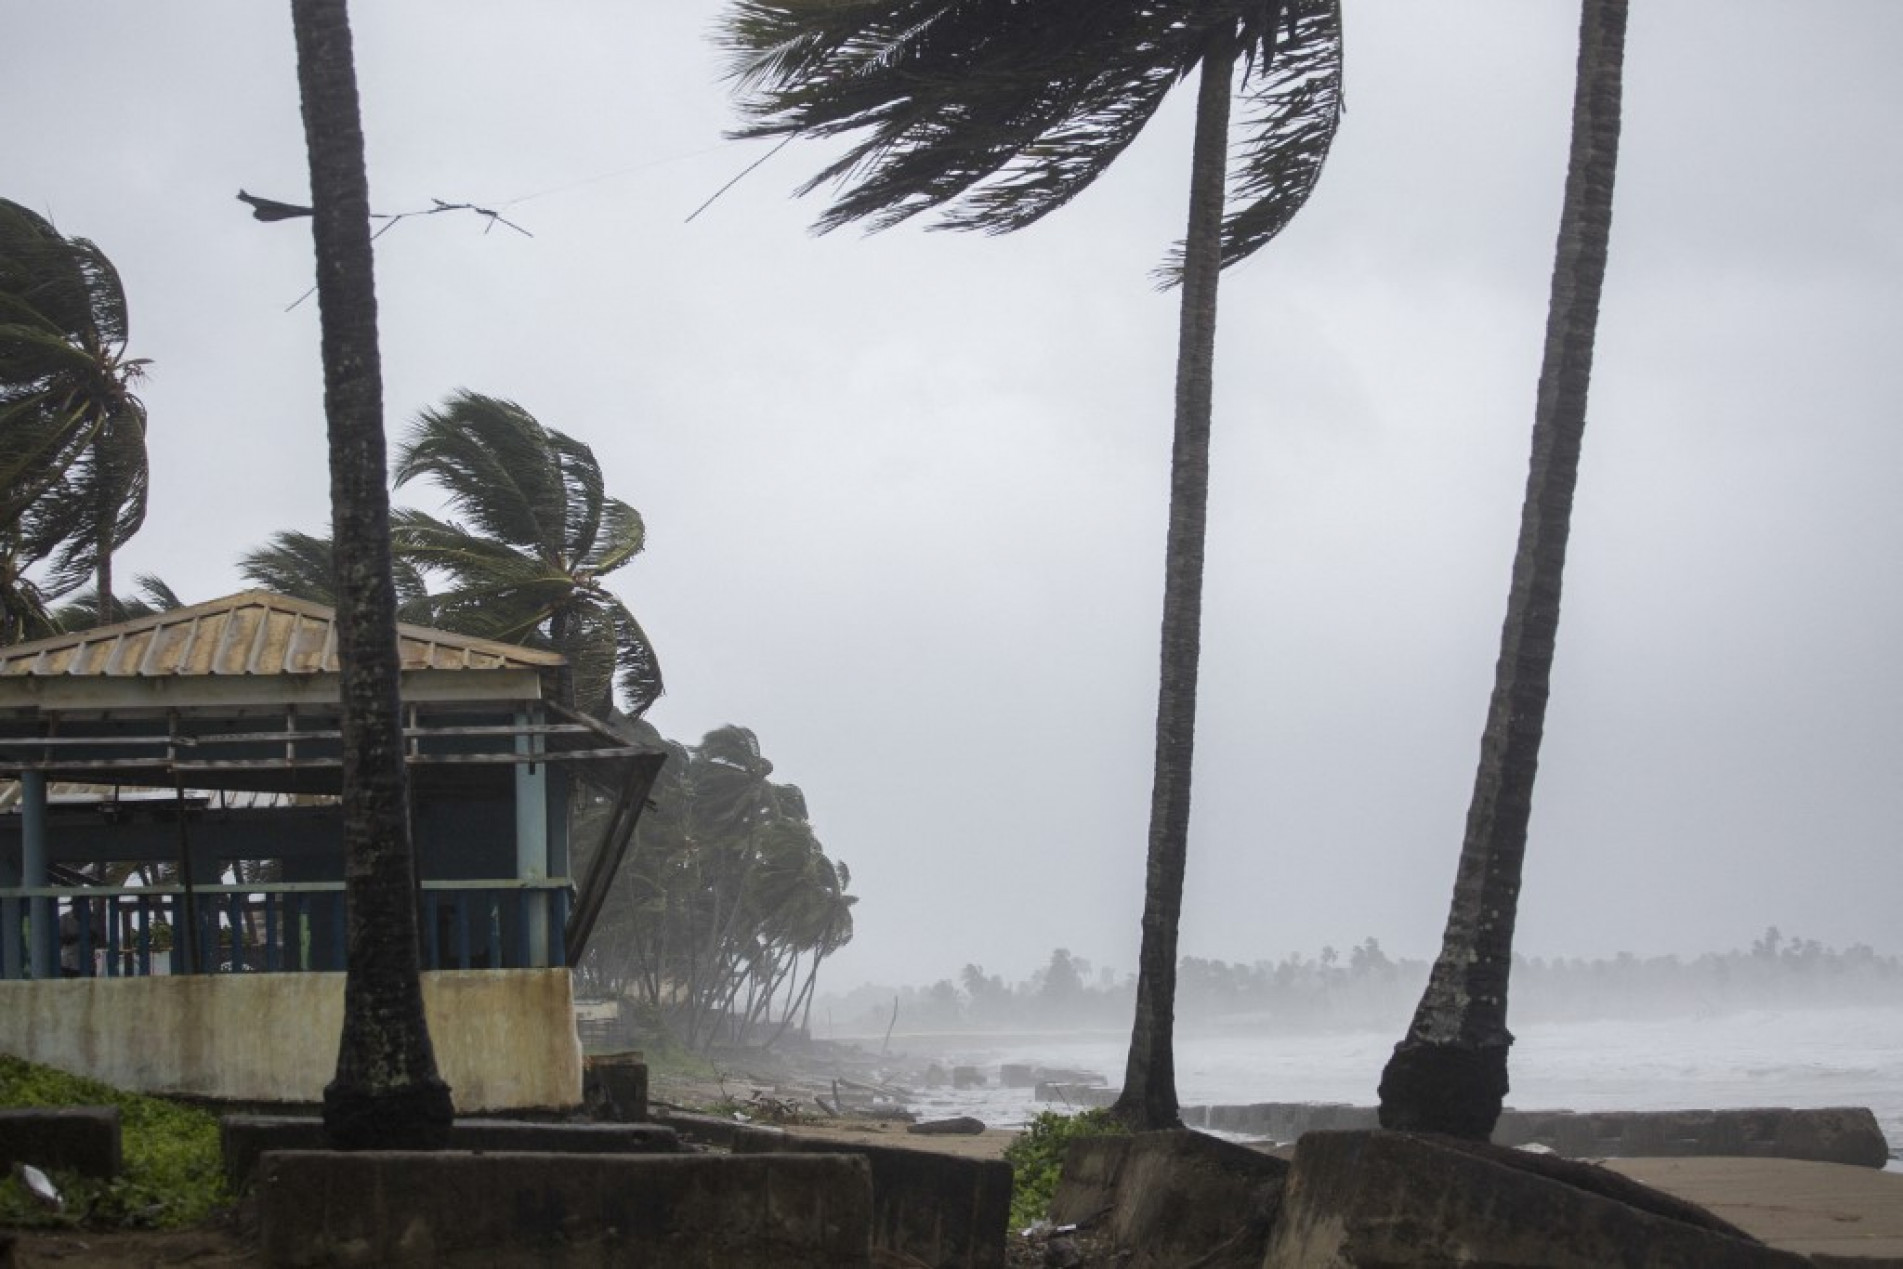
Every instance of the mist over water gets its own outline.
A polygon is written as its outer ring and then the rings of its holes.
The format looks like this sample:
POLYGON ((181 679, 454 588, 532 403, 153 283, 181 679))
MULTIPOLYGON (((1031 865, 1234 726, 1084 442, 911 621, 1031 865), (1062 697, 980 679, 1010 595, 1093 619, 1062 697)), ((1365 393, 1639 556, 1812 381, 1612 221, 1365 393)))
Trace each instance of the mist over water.
MULTIPOLYGON (((1903 1145, 1903 1004, 1792 1010, 1751 1010, 1718 1016, 1536 1021, 1518 1027, 1511 1058, 1509 1106, 1520 1109, 1640 1110, 1863 1106, 1871 1108, 1891 1145, 1894 1171, 1903 1145)), ((1312 1101, 1372 1105, 1381 1068, 1401 1032, 1404 1016, 1392 1028, 1294 1032, 1191 1029, 1179 1034, 1176 1051, 1179 1100, 1186 1106, 1312 1101)), ((1128 1036, 1093 1030, 1089 1033, 894 1035, 892 1051, 982 1068, 988 1085, 979 1089, 919 1089, 922 1115, 972 1114, 997 1126, 1016 1126, 1041 1109, 1061 1108, 1035 1102, 1032 1090, 998 1088, 998 1067, 1006 1063, 1095 1071, 1115 1086, 1121 1077, 1128 1036)), ((878 1047, 880 1035, 861 1039, 878 1047)))

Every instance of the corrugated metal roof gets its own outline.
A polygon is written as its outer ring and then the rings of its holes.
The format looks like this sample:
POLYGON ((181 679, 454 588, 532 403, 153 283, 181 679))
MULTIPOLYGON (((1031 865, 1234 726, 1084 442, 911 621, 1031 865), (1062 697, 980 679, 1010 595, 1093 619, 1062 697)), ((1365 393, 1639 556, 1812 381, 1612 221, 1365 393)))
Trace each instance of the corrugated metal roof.
MULTIPOLYGON (((0 648, 0 679, 39 677, 100 677, 145 678, 227 675, 308 675, 339 672, 334 609, 262 591, 248 592, 106 627, 0 648)), ((398 627, 402 670, 462 670, 543 669, 563 664, 561 655, 404 624, 398 627)))

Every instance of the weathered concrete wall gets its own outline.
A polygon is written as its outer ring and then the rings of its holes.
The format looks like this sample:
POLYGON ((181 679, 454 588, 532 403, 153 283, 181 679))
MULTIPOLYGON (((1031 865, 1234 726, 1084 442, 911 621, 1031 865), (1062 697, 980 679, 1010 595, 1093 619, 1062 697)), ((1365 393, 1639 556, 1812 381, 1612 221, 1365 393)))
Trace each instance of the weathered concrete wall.
MULTIPOLYGON (((538 1123, 498 1119, 466 1118, 452 1124, 447 1148, 451 1151, 584 1154, 670 1154, 682 1151, 678 1134, 656 1124, 538 1123)), ((228 1188, 235 1194, 248 1190, 261 1157, 271 1151, 313 1151, 327 1149, 321 1119, 312 1116, 225 1115, 220 1119, 220 1140, 228 1188)))
POLYGON ((1050 1212, 1053 1223, 1086 1225, 1108 1237, 1129 1269, 1166 1269, 1193 1264, 1206 1269, 1259 1269, 1289 1170, 1287 1162, 1225 1140, 1190 1130, 1169 1130, 1132 1135, 1081 1138, 1070 1143, 1050 1212))
POLYGON ((801 1137, 771 1128, 750 1126, 731 1137, 734 1153, 774 1152, 853 1154, 869 1163, 872 1191, 871 1246, 900 1264, 935 1269, 1005 1269, 1006 1238, 1013 1183, 1010 1165, 1001 1159, 973 1159, 902 1147, 801 1137))
MULTIPOLYGON (((343 974, 264 974, 0 982, 0 1051, 135 1090, 251 1102, 317 1102, 334 1072, 342 1016, 343 974)), ((424 973, 424 999, 438 1064, 461 1112, 576 1105, 581 1096, 581 1052, 574 1025, 569 974, 565 969, 424 973)))
POLYGON ((260 1232, 265 1264, 276 1266, 650 1266, 689 1269, 756 1266, 778 1269, 851 1269, 870 1266, 871 1179, 866 1160, 848 1155, 646 1155, 271 1152, 262 1158, 259 1187, 260 1232))
MULTIPOLYGON (((1512 1146, 1539 1144, 1569 1158, 1719 1156, 1788 1158, 1883 1168, 1889 1160, 1889 1146, 1870 1109, 1838 1106, 1834 1108, 1584 1112, 1560 1110, 1503 1111, 1492 1139, 1496 1144, 1512 1146)), ((1334 1103, 1263 1103, 1183 1108, 1182 1115, 1187 1125, 1292 1143, 1311 1131, 1345 1130, 1364 1131, 1379 1127, 1376 1108, 1334 1103)))

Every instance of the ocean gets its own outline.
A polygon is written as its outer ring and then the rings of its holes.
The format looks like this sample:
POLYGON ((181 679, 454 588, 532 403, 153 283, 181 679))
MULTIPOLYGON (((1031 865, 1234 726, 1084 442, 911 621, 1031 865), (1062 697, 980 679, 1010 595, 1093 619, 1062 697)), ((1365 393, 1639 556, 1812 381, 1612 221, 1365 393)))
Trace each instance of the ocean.
MULTIPOLYGON (((1903 1165, 1903 1005, 1689 1016, 1669 1020, 1545 1022, 1517 1029, 1511 1057, 1509 1106, 1522 1109, 1638 1110, 1861 1106, 1872 1109, 1891 1146, 1893 1171, 1903 1165)), ((1176 1055, 1179 1102, 1185 1106, 1314 1101, 1372 1105, 1378 1076, 1399 1032, 1347 1031, 1276 1034, 1204 1030, 1178 1033, 1176 1055)), ((890 1048, 940 1062, 980 1067, 986 1087, 919 1089, 915 1108, 925 1116, 973 1115, 995 1126, 1017 1126, 1048 1105, 1035 1102, 1032 1090, 999 1087, 998 1067, 1017 1063, 1098 1072, 1113 1084, 1120 1082, 1128 1036, 1104 1033, 983 1036, 942 1033, 930 1036, 893 1036, 890 1048)))

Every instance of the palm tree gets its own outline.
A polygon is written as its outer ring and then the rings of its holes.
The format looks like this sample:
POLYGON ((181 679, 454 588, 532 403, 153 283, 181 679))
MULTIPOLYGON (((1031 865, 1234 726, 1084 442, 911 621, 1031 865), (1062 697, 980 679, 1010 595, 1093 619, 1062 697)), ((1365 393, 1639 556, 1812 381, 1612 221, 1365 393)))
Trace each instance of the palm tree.
POLYGON ((445 628, 492 639, 549 647, 568 656, 567 702, 596 716, 607 716, 617 681, 632 715, 642 714, 663 691, 660 670, 651 645, 633 613, 601 581, 642 552, 645 528, 634 507, 606 496, 602 472, 589 446, 542 424, 516 403, 462 391, 415 419, 396 460, 395 484, 426 477, 436 484, 469 527, 408 509, 396 513, 395 529, 397 553, 424 573, 445 576, 449 586, 432 598, 435 622, 445 628))
MULTIPOLYGON (((274 593, 335 608, 336 563, 332 539, 294 531, 280 531, 265 545, 247 553, 239 559, 239 573, 252 585, 274 593)), ((419 570, 405 555, 393 553, 392 565, 398 621, 427 626, 434 623, 434 605, 419 570)))
POLYGON ((380 367, 367 186, 351 36, 345 0, 291 0, 309 166, 331 473, 344 760, 343 812, 348 933, 344 1017, 335 1077, 324 1091, 325 1138, 336 1148, 439 1148, 446 1143, 453 1113, 450 1091, 437 1071, 422 1000, 415 898, 416 872, 409 827, 407 774, 403 754, 380 367))
POLYGON ((7 536, 6 580, 16 588, 26 569, 43 560, 51 561, 46 583, 5 605, 10 618, 30 623, 33 610, 91 580, 107 602, 105 617, 111 621, 112 559, 115 549, 141 527, 147 506, 146 409, 133 390, 149 362, 126 356, 128 318, 125 292, 114 265, 92 241, 62 236, 51 223, 20 205, 0 198, 0 532, 7 536))
POLYGON ((801 190, 836 181, 845 187, 818 223, 822 230, 864 219, 876 230, 942 207, 944 227, 999 233, 1023 228, 1071 200, 1116 160, 1178 82, 1199 71, 1186 238, 1163 272, 1182 287, 1155 751, 1136 1009, 1118 1116, 1136 1128, 1179 1124, 1173 1065, 1175 962, 1187 844, 1199 650, 1217 290, 1220 269, 1251 254, 1278 234, 1308 199, 1342 116, 1339 0, 856 0, 824 5, 801 0, 738 0, 725 26, 751 137, 864 135, 801 190), (1231 172, 1230 109, 1237 88, 1249 114, 1231 172))
POLYGON ((1496 674, 1444 942, 1407 1035, 1398 1045, 1380 1080, 1380 1121, 1388 1128, 1441 1132, 1483 1140, 1490 1136, 1507 1091, 1507 1001, 1517 900, 1558 624, 1561 583, 1585 419, 1598 311, 1607 258, 1620 122, 1626 0, 1584 0, 1571 145, 1533 433, 1531 462, 1496 674))
POLYGON ((133 594, 113 597, 110 610, 114 614, 109 619, 107 605, 101 603, 97 593, 89 591, 61 606, 52 616, 60 630, 75 631, 95 628, 113 621, 131 620, 173 610, 185 605, 161 578, 151 574, 140 574, 134 578, 136 590, 133 594))

